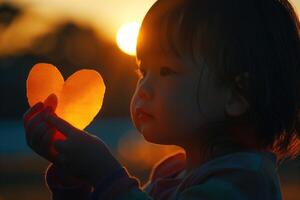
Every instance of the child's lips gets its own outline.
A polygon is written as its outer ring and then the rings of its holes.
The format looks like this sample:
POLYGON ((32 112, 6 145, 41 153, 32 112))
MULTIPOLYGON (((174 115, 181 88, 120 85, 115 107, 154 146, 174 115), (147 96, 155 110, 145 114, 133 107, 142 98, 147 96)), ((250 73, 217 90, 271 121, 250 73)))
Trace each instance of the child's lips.
POLYGON ((138 119, 142 121, 149 120, 149 119, 153 119, 153 116, 148 113, 142 108, 138 108, 136 109, 136 113, 137 119, 138 119))

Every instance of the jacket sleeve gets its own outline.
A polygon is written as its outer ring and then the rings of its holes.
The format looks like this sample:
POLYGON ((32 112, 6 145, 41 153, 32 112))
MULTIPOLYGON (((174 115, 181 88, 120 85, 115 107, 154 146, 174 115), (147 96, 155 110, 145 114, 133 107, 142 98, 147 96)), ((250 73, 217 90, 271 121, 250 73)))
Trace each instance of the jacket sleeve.
POLYGON ((219 199, 226 200, 248 200, 244 194, 239 191, 239 190, 229 183, 221 180, 210 180, 206 182, 206 183, 198 185, 193 186, 189 188, 188 188, 181 193, 180 194, 178 199, 181 200, 221 200, 219 199))
POLYGON ((140 187, 140 183, 138 179, 136 177, 130 176, 126 169, 127 168, 122 167, 116 171, 106 177, 100 181, 96 185, 93 192, 91 196, 91 200, 146 200, 152 200, 152 198, 140 187))
POLYGON ((150 200, 154 199, 149 194, 152 188, 152 182, 157 179, 167 177, 182 169, 184 166, 185 155, 181 152, 176 152, 175 154, 168 157, 164 159, 155 165, 152 170, 150 178, 147 184, 141 187, 138 179, 130 175, 124 167, 111 174, 111 176, 99 182, 96 186, 94 191, 92 195, 92 200, 150 200))
POLYGON ((234 171, 229 171, 223 174, 217 174, 214 176, 209 177, 203 182, 192 186, 185 189, 179 193, 178 200, 220 200, 218 199, 227 200, 250 200, 254 199, 259 200, 277 200, 281 199, 280 195, 276 195, 279 191, 278 190, 273 183, 268 180, 268 177, 266 177, 261 173, 257 171, 241 170, 232 170, 234 171))
POLYGON ((94 187, 91 186, 86 183, 74 178, 67 175, 54 165, 50 164, 47 169, 45 178, 46 184, 51 193, 51 200, 64 200, 68 199, 77 200, 115 200, 152 200, 150 196, 149 196, 141 189, 139 180, 137 178, 130 176, 126 169, 122 167, 122 168, 115 172, 114 172, 103 179, 94 187))
POLYGON ((67 175, 54 165, 50 164, 47 169, 46 172, 45 178, 46 184, 51 193, 51 199, 54 200, 64 200, 68 199, 77 200, 89 200, 91 195, 92 187, 86 183, 74 178, 67 175))

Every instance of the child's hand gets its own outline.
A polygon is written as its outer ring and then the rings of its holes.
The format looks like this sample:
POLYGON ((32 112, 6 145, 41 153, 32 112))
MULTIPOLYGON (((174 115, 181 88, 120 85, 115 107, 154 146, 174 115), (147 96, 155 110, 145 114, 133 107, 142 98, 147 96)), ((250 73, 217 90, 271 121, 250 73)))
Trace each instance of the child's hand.
POLYGON ((52 140, 52 138, 55 132, 55 129, 45 122, 44 117, 46 113, 51 111, 50 107, 45 108, 44 104, 40 102, 35 105, 26 112, 23 117, 23 122, 25 130, 26 136, 26 141, 29 147, 32 149, 38 154, 43 157, 52 162, 54 158, 50 151, 49 152, 49 147, 52 140))
POLYGON ((66 136, 66 140, 56 140, 53 144, 58 153, 57 157, 55 159, 54 163, 61 167, 65 171, 93 185, 106 175, 121 167, 119 163, 113 156, 103 141, 99 139, 99 138, 84 131, 79 130, 64 120, 60 118, 53 113, 49 113, 44 119, 53 126, 57 130, 61 133, 66 136))
POLYGON ((97 137, 74 127, 70 124, 57 116, 49 109, 44 109, 39 105, 35 105, 24 115, 24 119, 26 130, 27 141, 29 146, 40 155, 52 162, 69 174, 79 178, 93 185, 97 183, 101 178, 117 169, 122 167, 114 157, 113 157, 106 145, 97 137), (65 140, 57 140, 52 143, 57 152, 56 156, 51 155, 50 146, 55 131, 58 131, 67 137, 65 140), (35 117, 29 117, 34 113, 35 113, 35 117))

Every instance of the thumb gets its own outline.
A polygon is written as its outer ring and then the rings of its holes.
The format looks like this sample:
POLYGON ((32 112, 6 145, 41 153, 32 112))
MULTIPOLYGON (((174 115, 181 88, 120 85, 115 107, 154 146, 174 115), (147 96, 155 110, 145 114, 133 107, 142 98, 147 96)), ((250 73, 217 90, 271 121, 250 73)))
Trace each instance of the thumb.
POLYGON ((44 99, 44 106, 47 107, 47 106, 51 107, 53 111, 55 111, 57 107, 58 101, 57 96, 53 93, 49 95, 46 99, 45 101, 44 99))
POLYGON ((66 141, 61 140, 57 140, 53 142, 53 146, 59 153, 64 152, 66 152, 66 147, 67 149, 66 141))
POLYGON ((45 116, 45 120, 55 127, 57 130, 67 137, 72 137, 79 133, 81 131, 70 124, 70 123, 64 120, 53 114, 49 113, 49 114, 45 116))

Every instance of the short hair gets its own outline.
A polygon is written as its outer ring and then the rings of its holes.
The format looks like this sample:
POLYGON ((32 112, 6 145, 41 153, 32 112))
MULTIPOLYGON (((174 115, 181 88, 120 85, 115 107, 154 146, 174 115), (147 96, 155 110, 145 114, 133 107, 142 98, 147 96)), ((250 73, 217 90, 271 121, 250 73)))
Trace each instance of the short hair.
POLYGON ((295 158, 300 152, 300 142, 299 138, 300 126, 299 120, 300 88, 300 44, 299 39, 300 27, 299 20, 291 4, 286 0, 175 0, 158 0, 147 13, 143 21, 138 38, 137 49, 137 60, 141 60, 145 56, 153 51, 159 51, 179 57, 188 63, 200 68, 207 67, 216 74, 220 84, 231 86, 235 85, 235 77, 240 74, 247 73, 248 77, 244 88, 240 91, 248 100, 250 107, 250 118, 260 132, 259 138, 264 147, 268 148, 276 154, 278 159, 295 158))

